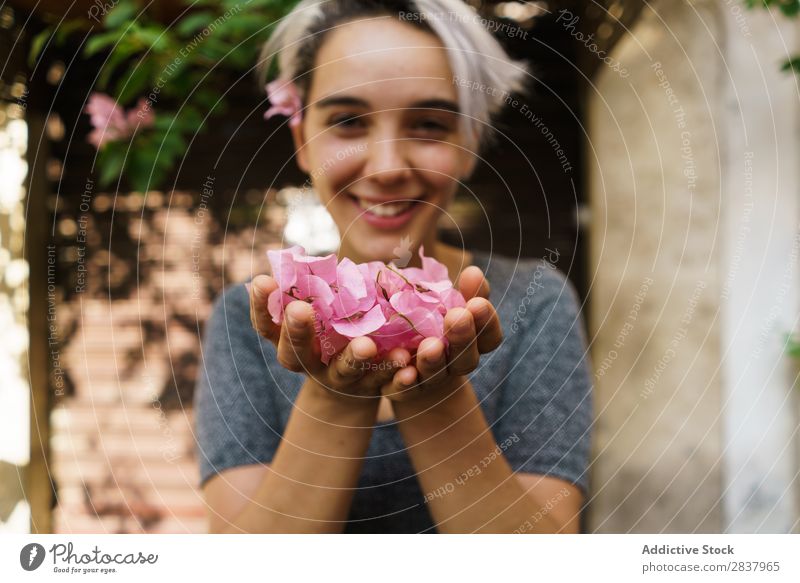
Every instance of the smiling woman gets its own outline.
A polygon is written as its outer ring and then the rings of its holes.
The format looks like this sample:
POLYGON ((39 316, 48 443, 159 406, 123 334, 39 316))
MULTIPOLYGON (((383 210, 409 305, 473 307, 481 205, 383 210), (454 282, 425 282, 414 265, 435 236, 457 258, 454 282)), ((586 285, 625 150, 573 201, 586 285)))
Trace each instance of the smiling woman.
POLYGON ((526 69, 512 61, 461 0, 301 2, 280 25, 262 53, 264 74, 277 57, 279 76, 272 84, 273 106, 289 117, 298 166, 306 172, 342 234, 338 256, 358 263, 394 260, 397 248, 412 248, 413 266, 419 266, 418 248, 443 264, 467 302, 444 315, 445 343, 437 337, 424 338, 415 352, 396 347, 378 363, 376 343, 368 337, 355 337, 329 365, 319 363, 312 307, 303 301, 289 302, 283 324, 275 325, 267 310, 267 298, 278 284, 267 274, 227 289, 217 301, 207 328, 197 395, 198 458, 213 532, 577 532, 585 490, 592 389, 576 292, 556 268, 445 245, 437 239, 437 225, 460 185, 474 170, 480 147, 489 144, 491 119, 503 106, 503 94, 520 89, 526 69), (527 315, 504 341, 503 336, 524 302, 527 315), (499 90, 472 92, 473 82, 499 90))

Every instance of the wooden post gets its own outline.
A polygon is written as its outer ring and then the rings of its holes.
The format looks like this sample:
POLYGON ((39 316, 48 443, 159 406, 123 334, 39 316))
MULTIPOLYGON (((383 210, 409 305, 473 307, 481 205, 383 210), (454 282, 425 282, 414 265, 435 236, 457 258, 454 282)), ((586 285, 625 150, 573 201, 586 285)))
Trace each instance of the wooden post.
POLYGON ((45 166, 48 156, 46 139, 39 141, 44 131, 44 119, 42 114, 29 111, 27 118, 29 133, 28 163, 29 173, 27 182, 28 210, 25 254, 30 267, 29 286, 30 295, 29 318, 30 345, 29 349, 30 383, 30 459, 26 482, 26 492, 31 511, 31 533, 44 534, 52 532, 53 489, 51 485, 49 458, 51 396, 50 383, 50 366, 48 340, 48 245, 53 241, 48 229, 47 195, 48 191, 45 170, 45 166))

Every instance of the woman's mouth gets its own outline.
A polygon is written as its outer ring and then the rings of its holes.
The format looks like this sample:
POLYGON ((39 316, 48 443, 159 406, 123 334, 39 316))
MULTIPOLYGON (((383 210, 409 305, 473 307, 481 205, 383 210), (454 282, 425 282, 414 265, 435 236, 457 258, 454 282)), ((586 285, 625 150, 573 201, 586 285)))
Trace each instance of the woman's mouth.
POLYGON ((409 222, 421 207, 421 199, 404 199, 388 202, 381 202, 354 196, 348 195, 360 214, 360 218, 376 228, 385 229, 394 229, 402 227, 409 222))

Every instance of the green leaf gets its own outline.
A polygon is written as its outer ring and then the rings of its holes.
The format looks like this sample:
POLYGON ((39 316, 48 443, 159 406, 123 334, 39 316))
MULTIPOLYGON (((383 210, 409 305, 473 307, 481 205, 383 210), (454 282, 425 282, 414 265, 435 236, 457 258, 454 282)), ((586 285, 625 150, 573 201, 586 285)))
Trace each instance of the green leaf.
POLYGON ((144 192, 162 186, 164 180, 174 166, 175 160, 185 151, 185 143, 178 135, 167 143, 155 135, 143 140, 131 154, 131 161, 127 175, 134 190, 144 192))
POLYGON ((176 116, 175 114, 160 114, 155 116, 154 127, 156 131, 165 132, 176 126, 175 122, 176 116))
POLYGON ((32 40, 28 60, 28 64, 32 67, 43 49, 45 44, 51 36, 51 32, 49 28, 37 34, 32 40))
POLYGON ((142 43, 145 47, 154 51, 159 52, 165 49, 169 46, 169 35, 164 27, 157 25, 150 25, 143 27, 138 27, 134 29, 132 34, 133 38, 142 43))
POLYGON ((202 29, 209 23, 215 20, 213 13, 206 11, 191 14, 181 20, 175 27, 175 32, 182 37, 190 36, 202 29))
POLYGON ((101 71, 98 77, 97 86, 101 90, 106 91, 110 80, 112 76, 123 62, 127 61, 130 55, 126 51, 120 50, 115 50, 102 65, 101 71))
POLYGON ((127 148, 127 144, 120 142, 106 144, 99 153, 97 159, 97 164, 99 167, 99 177, 98 182, 101 187, 106 187, 110 185, 119 178, 124 165, 127 148))
POLYGON ((126 33, 124 32, 126 31, 114 30, 91 36, 84 47, 84 54, 87 58, 93 55, 110 46, 116 45, 126 33))
POLYGON ((62 45, 73 32, 86 28, 86 24, 83 20, 77 19, 63 22, 62 25, 57 28, 55 32, 55 44, 62 45))
POLYGON ((800 74, 800 56, 795 56, 785 61, 782 65, 781 70, 784 71, 791 71, 797 74, 800 74))
POLYGON ((800 11, 800 2, 797 0, 790 0, 792 1, 782 3, 780 6, 780 10, 788 17, 793 18, 797 16, 800 11))
POLYGON ((792 357, 796 358, 800 357, 800 340, 791 333, 786 333, 784 336, 784 346, 786 354, 792 357))
POLYGON ((118 5, 113 8, 106 16, 104 20, 104 24, 107 29, 118 28, 128 23, 132 18, 138 14, 139 10, 138 6, 133 0, 121 0, 118 5))
POLYGON ((198 110, 191 106, 185 106, 178 115, 176 124, 183 132, 193 133, 197 132, 201 127, 203 123, 203 117, 198 110))
POLYGON ((152 85, 151 74, 153 67, 153 61, 149 59, 144 59, 133 65, 128 74, 124 75, 117 83, 115 87, 115 95, 119 103, 123 104, 128 104, 149 91, 152 85))
POLYGON ((221 96, 220 94, 209 89, 200 89, 194 94, 194 98, 199 106, 204 109, 209 109, 215 105, 220 100, 221 96))

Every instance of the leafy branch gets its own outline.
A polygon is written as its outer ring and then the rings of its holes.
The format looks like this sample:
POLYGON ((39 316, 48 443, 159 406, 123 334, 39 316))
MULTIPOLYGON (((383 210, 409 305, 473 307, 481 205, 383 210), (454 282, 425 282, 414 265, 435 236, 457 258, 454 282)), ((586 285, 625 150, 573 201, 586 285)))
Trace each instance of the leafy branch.
POLYGON ((142 192, 161 185, 184 153, 193 135, 206 130, 204 118, 225 113, 227 105, 218 88, 228 86, 230 79, 247 71, 256 64, 261 44, 268 38, 275 24, 296 4, 297 0, 178 0, 185 9, 180 17, 168 25, 161 21, 149 2, 141 0, 118 0, 98 25, 84 19, 75 19, 53 24, 32 40, 29 58, 32 65, 47 45, 62 45, 79 34, 89 36, 82 48, 82 56, 87 59, 98 56, 105 56, 93 91, 110 95, 121 111, 138 103, 153 113, 152 123, 140 124, 123 139, 106 139, 98 145, 99 184, 105 188, 124 175, 134 190, 142 192))

